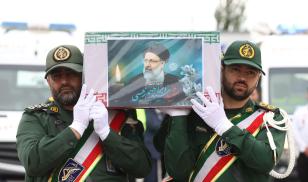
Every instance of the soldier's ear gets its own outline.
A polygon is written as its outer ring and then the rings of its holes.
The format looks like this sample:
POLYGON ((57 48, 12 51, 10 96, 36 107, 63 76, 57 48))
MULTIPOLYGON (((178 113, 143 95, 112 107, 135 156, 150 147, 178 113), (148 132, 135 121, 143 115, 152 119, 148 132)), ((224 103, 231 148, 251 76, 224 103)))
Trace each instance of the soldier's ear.
POLYGON ((50 81, 51 80, 50 75, 47 75, 46 79, 49 86, 50 87, 51 86, 50 81))
POLYGON ((256 85, 257 88, 259 82, 261 78, 261 73, 260 76, 259 75, 256 85))
POLYGON ((221 72, 224 71, 225 67, 225 65, 221 64, 221 72))

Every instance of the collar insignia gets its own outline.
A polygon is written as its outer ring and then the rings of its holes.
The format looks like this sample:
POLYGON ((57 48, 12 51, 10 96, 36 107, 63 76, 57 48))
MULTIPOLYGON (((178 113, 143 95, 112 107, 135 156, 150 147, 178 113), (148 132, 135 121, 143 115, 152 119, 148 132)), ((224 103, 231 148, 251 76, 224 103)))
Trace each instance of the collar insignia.
POLYGON ((253 58, 255 54, 255 50, 253 48, 250 44, 245 44, 241 46, 239 50, 239 53, 242 57, 251 59, 252 58, 253 58))
POLYGON ((245 111, 248 113, 254 112, 252 111, 254 110, 250 107, 248 107, 248 109, 247 107, 245 111))
POLYGON ((242 114, 240 113, 236 115, 229 119, 232 121, 236 119, 238 119, 242 117, 242 114))
POLYGON ((53 56, 55 61, 59 62, 68 60, 71 55, 71 53, 69 49, 65 47, 62 46, 58 48, 57 47, 56 51, 55 51, 53 56))
POLYGON ((59 112, 59 108, 56 106, 52 106, 51 108, 50 106, 50 111, 57 113, 59 112))
POLYGON ((48 101, 53 102, 54 102, 54 98, 53 97, 49 97, 48 100, 48 101))

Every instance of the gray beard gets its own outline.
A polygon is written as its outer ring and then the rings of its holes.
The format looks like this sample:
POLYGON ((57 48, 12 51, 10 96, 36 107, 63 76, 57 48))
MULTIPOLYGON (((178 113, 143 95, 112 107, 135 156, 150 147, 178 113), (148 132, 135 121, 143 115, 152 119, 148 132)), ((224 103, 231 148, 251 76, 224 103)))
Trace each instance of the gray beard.
POLYGON ((163 74, 160 73, 162 73, 162 69, 159 68, 154 70, 148 71, 150 70, 145 70, 143 71, 144 77, 146 81, 146 83, 154 83, 163 82, 163 74))

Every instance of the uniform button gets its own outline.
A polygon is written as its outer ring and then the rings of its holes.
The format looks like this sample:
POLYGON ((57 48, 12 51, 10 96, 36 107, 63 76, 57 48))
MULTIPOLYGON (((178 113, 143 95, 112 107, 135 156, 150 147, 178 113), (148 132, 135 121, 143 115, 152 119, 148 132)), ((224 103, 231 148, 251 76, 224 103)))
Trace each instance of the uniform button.
POLYGON ((70 141, 69 144, 70 146, 74 146, 74 142, 70 141))

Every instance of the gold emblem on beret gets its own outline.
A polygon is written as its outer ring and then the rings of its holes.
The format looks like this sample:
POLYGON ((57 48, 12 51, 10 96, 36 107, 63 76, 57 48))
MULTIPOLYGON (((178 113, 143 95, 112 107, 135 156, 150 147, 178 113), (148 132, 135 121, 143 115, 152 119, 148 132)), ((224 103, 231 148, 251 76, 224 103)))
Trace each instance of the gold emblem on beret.
POLYGON ((243 57, 246 58, 250 58, 250 59, 254 57, 255 53, 255 51, 253 47, 249 44, 245 44, 241 46, 239 50, 239 54, 243 57))
POLYGON ((53 57, 54 55, 54 60, 57 61, 65 61, 70 57, 71 53, 69 49, 65 47, 62 46, 58 48, 55 51, 53 57))

